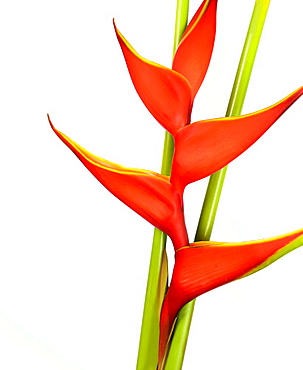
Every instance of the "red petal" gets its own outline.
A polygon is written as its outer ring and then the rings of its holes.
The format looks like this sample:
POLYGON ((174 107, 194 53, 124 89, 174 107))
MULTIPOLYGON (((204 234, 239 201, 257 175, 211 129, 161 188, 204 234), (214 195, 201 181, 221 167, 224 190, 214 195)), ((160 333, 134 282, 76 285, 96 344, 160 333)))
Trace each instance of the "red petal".
POLYGON ((187 303, 202 294, 213 289, 262 269, 287 253, 303 245, 303 228, 293 233, 270 239, 249 242, 233 243, 200 242, 194 243, 177 251, 175 264, 171 283, 163 305, 161 316, 160 353, 160 362, 164 355, 166 345, 174 322, 180 309, 187 303))
POLYGON ((153 225, 161 230, 170 236, 176 248, 186 245, 188 241, 182 209, 182 202, 180 197, 169 181, 168 177, 150 171, 126 168, 116 164, 95 156, 62 133, 55 128, 49 119, 52 128, 59 138, 69 147, 85 166, 111 193, 153 225))
POLYGON ((175 153, 172 166, 172 170, 171 181, 182 195, 184 187, 188 184, 208 176, 225 166, 245 151, 265 133, 275 122, 303 93, 303 86, 285 98, 271 107, 250 114, 237 117, 230 117, 201 121, 189 125, 179 130, 175 138, 175 153))
POLYGON ((180 74, 172 70, 141 57, 133 48, 115 26, 117 37, 123 52, 133 84, 142 101, 150 112, 161 125, 172 134, 174 135, 179 128, 183 127, 189 123, 192 105, 191 93, 188 81, 180 74))
POLYGON ((207 72, 212 54, 214 44, 216 29, 216 18, 217 0, 205 0, 199 8, 195 15, 187 27, 184 33, 175 55, 172 68, 187 78, 192 88, 192 96, 195 96, 202 83, 207 72))

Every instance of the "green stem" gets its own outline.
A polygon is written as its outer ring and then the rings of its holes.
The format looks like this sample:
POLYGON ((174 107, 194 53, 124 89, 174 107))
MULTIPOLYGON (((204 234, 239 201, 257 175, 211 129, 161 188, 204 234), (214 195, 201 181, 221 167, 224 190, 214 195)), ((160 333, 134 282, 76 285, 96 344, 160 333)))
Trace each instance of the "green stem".
MULTIPOLYGON (((256 0, 238 68, 233 87, 227 111, 226 116, 235 116, 240 115, 244 102, 255 59, 264 24, 269 6, 271 0, 256 0)), ((209 183, 201 213, 195 239, 195 241, 204 240, 209 240, 211 235, 225 177, 227 170, 227 166, 210 177, 209 183)), ((173 335, 166 363, 165 370, 180 370, 182 366, 192 317, 195 303, 194 300, 182 308, 178 316, 173 335)))
MULTIPOLYGON (((153 239, 150 263, 146 291, 142 322, 136 370, 155 370, 158 362, 159 323, 160 314, 163 298, 161 290, 163 275, 163 271, 166 267, 166 254, 165 249, 167 236, 159 230, 155 228, 153 239)), ((173 52, 174 54, 187 24, 188 16, 189 0, 177 0, 176 18, 175 25, 174 43, 173 52)), ((165 134, 163 154, 162 160, 161 173, 169 176, 171 171, 171 166, 174 149, 174 142, 172 137, 167 131, 165 134)))
POLYGON ((188 20, 189 4, 189 0, 177 0, 176 12, 175 25, 174 37, 173 54, 173 56, 175 52, 183 34, 187 25, 188 20))

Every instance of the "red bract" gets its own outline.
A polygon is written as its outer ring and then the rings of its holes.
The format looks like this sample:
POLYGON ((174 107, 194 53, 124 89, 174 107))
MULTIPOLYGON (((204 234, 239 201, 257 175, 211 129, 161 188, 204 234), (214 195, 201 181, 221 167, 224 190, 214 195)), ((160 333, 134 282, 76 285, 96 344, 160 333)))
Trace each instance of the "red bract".
POLYGON ((206 0, 200 7, 187 28, 175 55, 173 63, 173 68, 169 69, 163 66, 150 61, 140 56, 128 42, 122 34, 115 28, 118 40, 124 55, 131 78, 135 88, 146 107, 161 125, 172 134, 176 133, 178 129, 190 123, 190 118, 193 100, 204 78, 208 68, 214 44, 216 24, 216 8, 217 0, 206 0))
POLYGON ((278 119, 289 106, 303 94, 303 87, 302 87, 271 107, 262 110, 248 115, 243 116, 217 119, 197 122, 180 129, 175 136, 175 153, 173 158, 171 178, 151 171, 127 168, 98 157, 92 154, 59 131, 50 123, 54 131, 63 142, 69 147, 96 178, 112 193, 123 202, 153 225, 169 235, 176 249, 188 245, 188 238, 184 222, 183 205, 182 199, 184 187, 188 184, 210 175, 226 165, 242 153, 262 136, 265 131, 278 119))
POLYGON ((49 119, 52 128, 59 138, 69 147, 85 166, 110 192, 153 225, 169 235, 174 244, 175 248, 184 246, 188 241, 184 220, 182 202, 181 198, 169 181, 168 177, 154 172, 136 169, 126 168, 93 155, 59 131, 54 127, 49 119))
POLYGON ((175 137, 175 152, 172 167, 171 182, 177 189, 180 194, 182 194, 185 186, 188 184, 208 176, 225 166, 245 151, 265 133, 276 121, 303 93, 303 86, 279 102, 269 107, 251 114, 235 117, 227 117, 196 122, 179 130, 175 137))
POLYGON ((189 124, 192 106, 192 100, 190 88, 188 81, 180 74, 170 69, 142 58, 132 47, 115 27, 117 36, 123 52, 133 83, 138 94, 147 108, 157 121, 167 130, 172 134, 185 125, 189 124))
POLYGON ((163 304, 161 318, 159 356, 159 363, 163 359, 168 338, 179 310, 187 303, 202 294, 208 291, 235 280, 244 277, 262 269, 291 251, 303 245, 303 228, 293 233, 274 238, 256 241, 237 243, 200 242, 194 243, 177 251, 171 283, 163 304))
POLYGON ((189 81, 191 88, 193 98, 199 89, 205 77, 211 58, 214 44, 216 29, 216 16, 217 0, 205 0, 199 8, 184 32, 180 43, 176 51, 173 61, 172 69, 182 74, 189 81))

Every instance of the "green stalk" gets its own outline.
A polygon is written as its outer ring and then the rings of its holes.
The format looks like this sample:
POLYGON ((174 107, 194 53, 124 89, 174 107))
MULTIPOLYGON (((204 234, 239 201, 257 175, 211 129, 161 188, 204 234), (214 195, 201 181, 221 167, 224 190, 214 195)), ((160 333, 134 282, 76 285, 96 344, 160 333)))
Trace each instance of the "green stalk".
MULTIPOLYGON (((158 362, 159 323, 160 313, 167 282, 167 260, 165 250, 167 235, 155 228, 154 232, 151 255, 147 284, 143 314, 136 370, 155 370, 158 362)), ((179 43, 188 21, 188 16, 189 0, 177 0, 173 54, 179 43)), ((174 142, 172 137, 167 131, 165 134, 163 154, 162 160, 161 173, 169 176, 171 171, 171 166, 174 149, 174 142)))
MULTIPOLYGON (((235 116, 240 115, 244 102, 255 59, 266 17, 270 2, 270 0, 256 0, 250 23, 241 56, 231 95, 227 110, 226 116, 235 116)), ((226 167, 211 176, 209 182, 197 229, 195 239, 195 241, 205 240, 209 240, 211 235, 225 177, 228 168, 226 167)), ((166 363, 165 370, 181 370, 183 362, 188 336, 195 303, 194 300, 182 308, 178 316, 173 335, 166 363)))

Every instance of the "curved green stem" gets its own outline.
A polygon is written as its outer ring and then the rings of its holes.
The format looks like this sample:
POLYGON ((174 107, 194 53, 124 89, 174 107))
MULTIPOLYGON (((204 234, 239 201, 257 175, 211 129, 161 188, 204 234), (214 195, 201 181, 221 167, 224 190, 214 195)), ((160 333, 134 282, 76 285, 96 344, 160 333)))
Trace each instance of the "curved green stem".
MULTIPOLYGON (((163 301, 163 281, 166 277, 167 282, 167 268, 165 247, 166 245, 166 234, 155 228, 153 239, 150 263, 147 284, 140 338, 136 370, 155 370, 158 362, 159 323, 161 306, 163 301)), ((177 4, 175 28, 173 53, 174 53, 185 29, 187 24, 188 16, 189 0, 177 0, 177 4)), ((162 160, 161 173, 165 175, 170 175, 172 159, 174 150, 174 142, 172 137, 167 131, 165 134, 163 154, 162 160)))
MULTIPOLYGON (((227 111, 226 116, 235 116, 240 115, 244 102, 255 59, 264 24, 269 6, 271 0, 256 0, 254 8, 243 49, 233 87, 227 111)), ((195 241, 204 240, 209 240, 211 235, 222 189, 227 170, 227 166, 210 177, 209 183, 201 213, 199 222, 196 234, 195 241)), ((182 366, 194 308, 195 301, 191 301, 181 309, 175 326, 170 348, 166 363, 165 370, 180 370, 182 366)))

